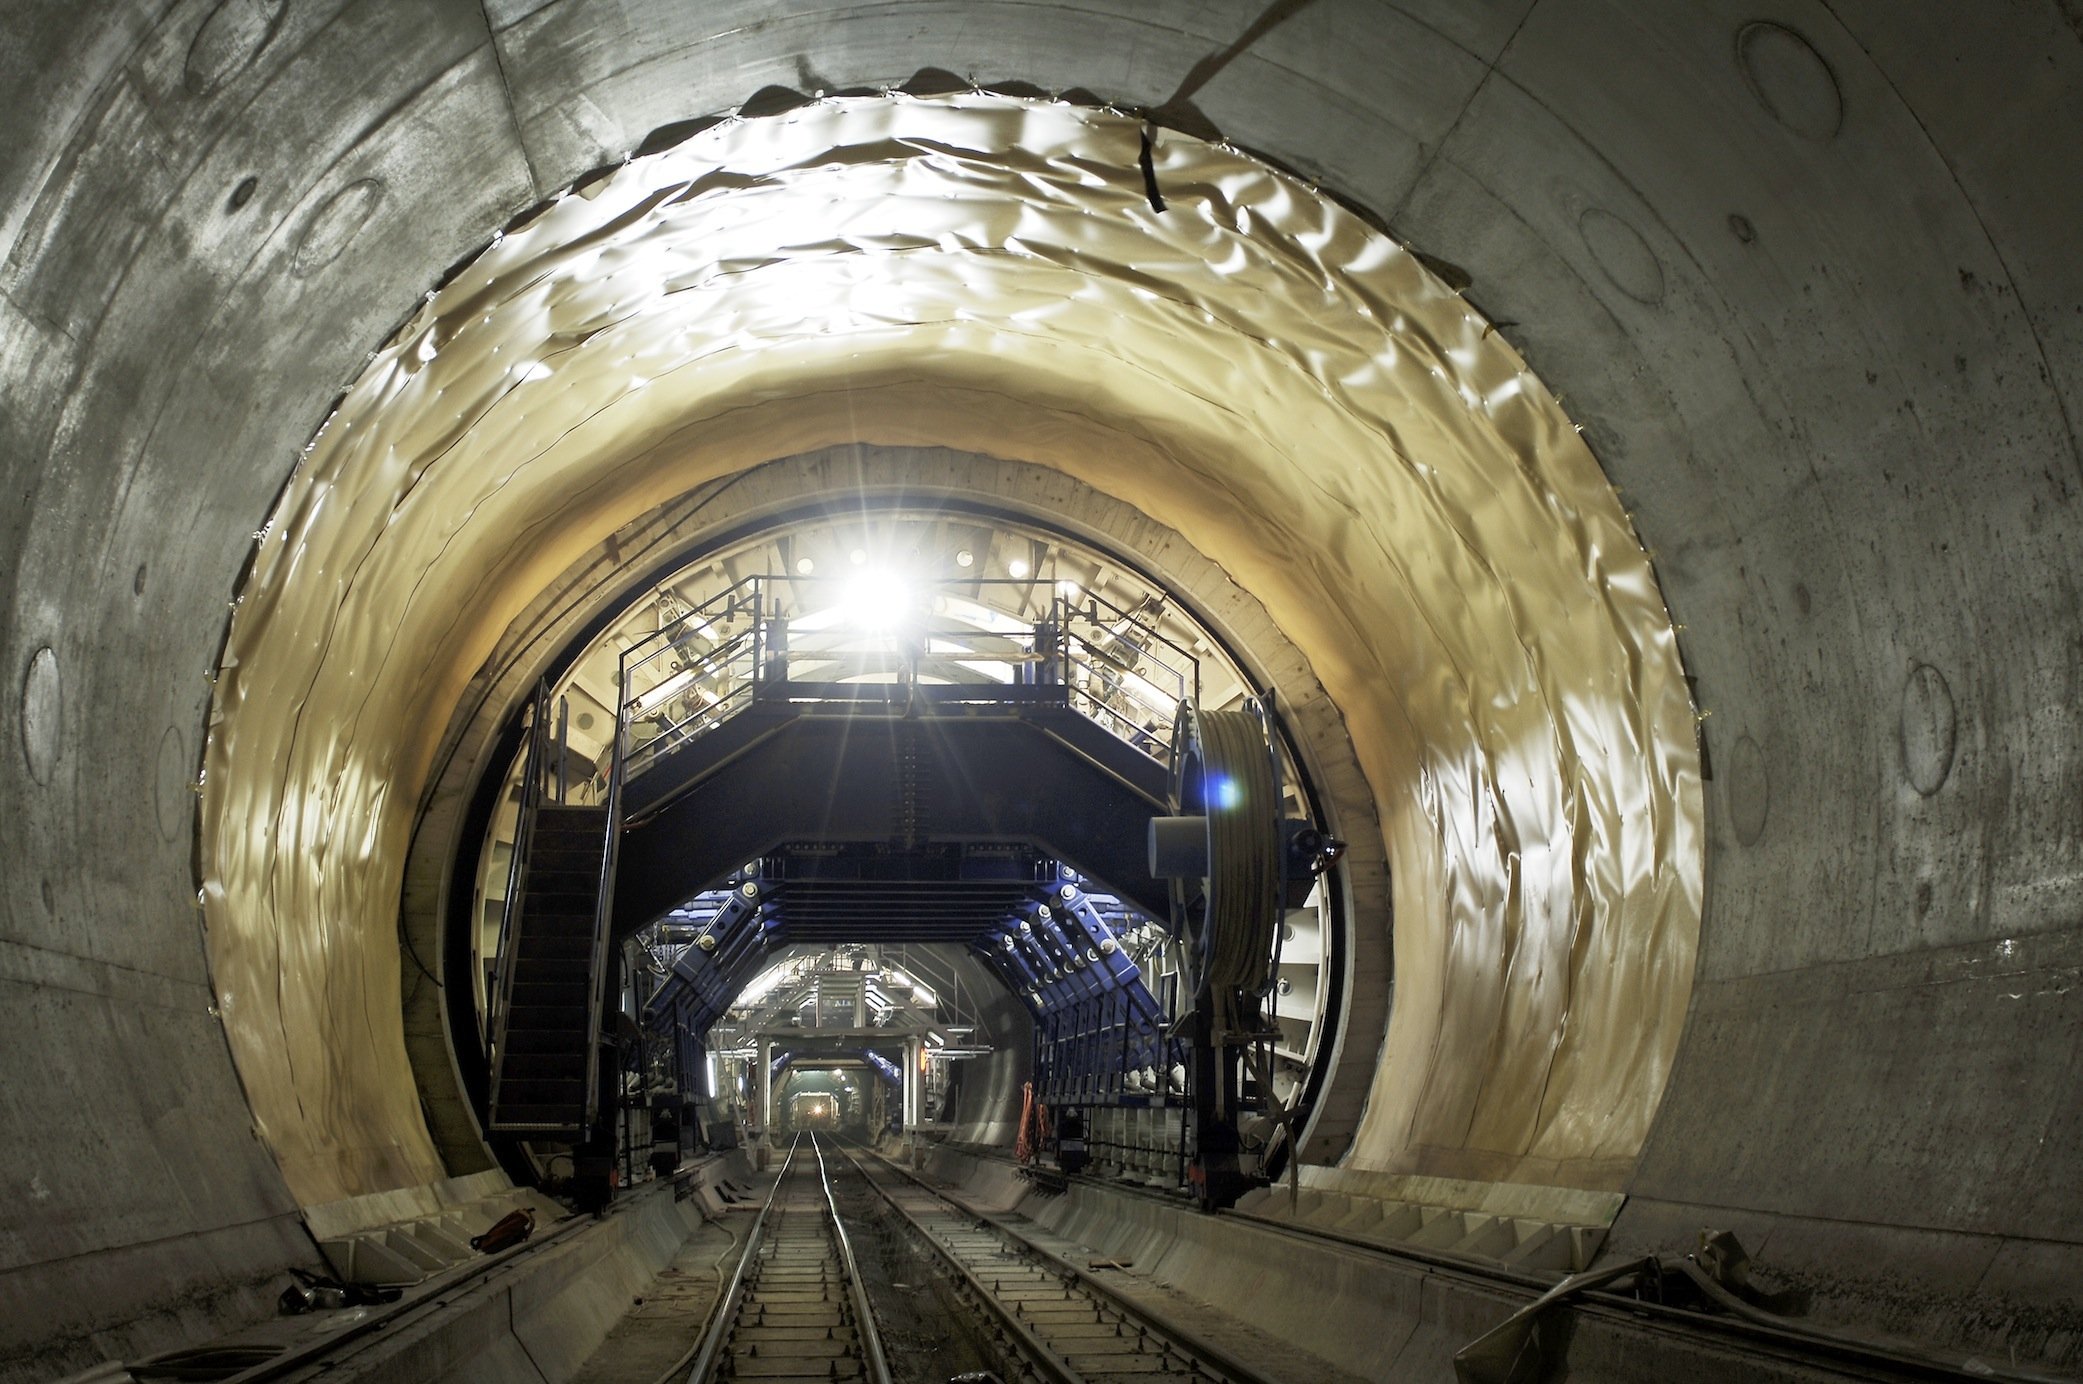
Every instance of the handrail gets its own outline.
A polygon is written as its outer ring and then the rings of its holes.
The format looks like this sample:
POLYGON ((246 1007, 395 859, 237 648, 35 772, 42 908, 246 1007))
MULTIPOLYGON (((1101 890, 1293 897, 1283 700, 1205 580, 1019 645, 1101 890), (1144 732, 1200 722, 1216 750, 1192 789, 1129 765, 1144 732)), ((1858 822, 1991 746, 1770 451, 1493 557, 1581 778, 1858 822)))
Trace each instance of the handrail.
POLYGON ((589 1014, 583 1125, 589 1138, 599 1117, 599 1067, 602 1020, 607 1003, 605 979, 621 833, 621 807, 625 775, 625 722, 628 705, 625 672, 610 760, 601 871, 596 895, 594 936, 589 968, 589 1014))
MULTIPOLYGON (((965 685, 973 677, 986 690, 1000 682, 985 669, 1011 665, 1020 694, 1007 693, 1007 701, 1032 701, 1039 683, 1067 706, 1162 764, 1170 757, 1168 728, 1178 703, 1199 704, 1200 663, 1191 651, 1159 630, 1152 618, 1085 591, 1075 603, 1060 591, 1051 594, 1042 619, 1022 630, 980 629, 951 623, 906 630, 904 646, 891 648, 891 636, 819 629, 804 632, 769 599, 769 588, 786 581, 791 589, 832 579, 757 575, 744 578, 629 647, 621 656, 615 754, 621 777, 638 777, 671 751, 712 730, 777 689, 793 689, 793 700, 831 699, 846 664, 897 675, 900 687, 911 686, 923 672, 965 685), (662 716, 657 734, 635 745, 636 705, 670 684, 673 688, 652 710, 666 707, 683 694, 706 703, 677 718, 662 716), (640 673, 676 651, 690 656, 640 694, 634 689, 640 673), (791 670, 797 665, 843 665, 837 677, 794 678, 791 670), (691 631, 715 642, 696 654, 687 649, 691 631)), ((997 579, 962 579, 933 583, 1003 616, 1027 621, 1024 597, 1017 613, 985 599, 984 588, 1032 589, 1029 582, 997 579)))
MULTIPOLYGON (((1106 631, 1118 639, 1126 639, 1120 631, 1109 629, 1098 613, 1103 607, 1116 622, 1125 622, 1175 655, 1183 662, 1183 667, 1168 662, 1144 644, 1130 644, 1142 655, 1170 673, 1179 681, 1178 700, 1190 700, 1197 706, 1200 700, 1199 660, 1192 652, 1164 634, 1140 615, 1113 604, 1094 593, 1088 592, 1083 596, 1087 608, 1082 612, 1073 606, 1067 613, 1071 616, 1083 615, 1089 623, 1106 631)), ((1072 631, 1067 618, 1064 624, 1067 635, 1072 631)), ((1071 635, 1089 643, 1089 636, 1071 635)))
POLYGON ((719 1354, 732 1329, 743 1294, 748 1268, 755 1262, 768 1220, 795 1157, 802 1137, 798 1134, 758 1215, 747 1235, 744 1249, 727 1289, 718 1299, 716 1309, 687 1378, 688 1384, 704 1384, 713 1377, 719 1354))
POLYGON ((741 603, 740 592, 750 587, 750 607, 756 619, 759 612, 759 604, 767 577, 756 575, 743 579, 631 646, 622 655, 628 670, 640 668, 665 650, 657 648, 632 664, 627 663, 630 656, 652 644, 663 643, 669 647, 676 646, 683 635, 676 633, 693 622, 710 623, 717 617, 711 614, 719 604, 724 605, 723 618, 735 614, 741 603))
MULTIPOLYGON (((674 669, 668 678, 683 673, 693 673, 721 657, 732 653, 751 636, 749 631, 732 635, 728 640, 719 642, 683 667, 674 669)), ((664 654, 665 648, 652 651, 630 666, 630 672, 638 669, 664 654)), ((661 686, 668 679, 660 679, 661 686)))
POLYGON ((540 798, 540 759, 546 748, 550 688, 547 679, 539 681, 530 710, 530 724, 523 751, 522 788, 495 957, 490 1054, 492 1058, 491 1110, 496 1114, 515 967, 511 952, 518 930, 527 863, 532 850, 533 827, 540 798))
POLYGON ((873 1310, 860 1274, 850 1241, 839 1213, 820 1145, 812 1133, 811 1144, 819 1166, 819 1174, 855 1317, 855 1329, 861 1343, 869 1384, 891 1384, 891 1377, 873 1310))

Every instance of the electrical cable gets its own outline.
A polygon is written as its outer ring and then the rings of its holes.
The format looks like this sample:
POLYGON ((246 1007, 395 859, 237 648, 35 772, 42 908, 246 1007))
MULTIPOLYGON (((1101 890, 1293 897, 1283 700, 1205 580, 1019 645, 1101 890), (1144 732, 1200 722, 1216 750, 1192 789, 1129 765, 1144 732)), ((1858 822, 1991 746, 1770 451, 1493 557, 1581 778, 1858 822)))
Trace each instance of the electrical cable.
POLYGON ((1208 902, 1202 941, 1209 990, 1220 1032, 1237 1028, 1237 995, 1262 995, 1268 980, 1277 914, 1274 897, 1278 882, 1278 821, 1272 761, 1262 720, 1250 710, 1197 712, 1210 842, 1208 902))
MULTIPOLYGON (((683 1379, 686 1371, 699 1351, 706 1335, 705 1331, 686 1352, 656 1377, 654 1384, 674 1384, 683 1379)), ((719 1221, 730 1238, 728 1243, 712 1263, 710 1272, 720 1289, 723 1281, 720 1272, 722 1262, 741 1242, 735 1231, 719 1221)))

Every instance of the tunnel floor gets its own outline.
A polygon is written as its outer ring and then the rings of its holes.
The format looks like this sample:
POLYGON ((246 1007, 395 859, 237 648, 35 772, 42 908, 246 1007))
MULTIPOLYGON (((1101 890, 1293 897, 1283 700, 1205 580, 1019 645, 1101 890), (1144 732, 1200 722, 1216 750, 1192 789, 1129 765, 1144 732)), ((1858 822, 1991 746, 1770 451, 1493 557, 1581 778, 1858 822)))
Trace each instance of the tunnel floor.
POLYGON ((1067 1376, 1090 1380, 1135 1379, 1229 1380, 1239 1384, 1363 1384, 1365 1380, 1154 1278, 1131 1260, 1108 1254, 1018 1214, 994 1214, 939 1178, 914 1173, 871 1152, 803 1138, 716 1221, 700 1226, 572 1378, 579 1384, 661 1384, 668 1379, 879 1379, 855 1319, 838 1252, 819 1248, 816 1224, 837 1213, 873 1319, 876 1347, 894 1384, 938 1384, 946 1380, 1067 1376), (732 1292, 742 1260, 744 1287, 732 1292))

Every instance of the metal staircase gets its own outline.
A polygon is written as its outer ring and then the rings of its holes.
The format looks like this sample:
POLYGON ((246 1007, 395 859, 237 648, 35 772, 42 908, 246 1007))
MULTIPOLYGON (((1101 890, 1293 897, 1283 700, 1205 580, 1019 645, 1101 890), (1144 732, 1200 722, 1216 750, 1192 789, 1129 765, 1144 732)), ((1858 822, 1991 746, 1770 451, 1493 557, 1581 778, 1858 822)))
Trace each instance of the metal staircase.
POLYGON ((618 834, 609 829, 615 804, 576 806, 566 803, 561 751, 553 784, 544 781, 550 775, 547 688, 538 691, 525 760, 519 834, 509 880, 508 903, 502 933, 492 1052, 490 1127, 495 1131, 581 1139, 590 1136, 599 1117, 600 1039, 608 954, 608 918, 618 834))
POLYGON ((1169 886, 1150 877, 1143 855, 1144 823, 1165 809, 1172 710, 1199 700, 1199 662, 1154 630, 1144 613, 1054 592, 1034 614, 1015 616, 992 603, 1024 596, 1024 582, 943 582, 916 624, 902 630, 788 612, 804 582, 750 577, 621 653, 612 756, 594 805, 568 803, 564 727, 552 728, 548 685, 536 695, 524 758, 521 809, 493 991, 490 1130, 586 1141, 600 1126, 603 1014, 613 939, 681 904, 725 875, 786 847, 789 823, 817 823, 820 837, 919 857, 892 873, 830 878, 785 870, 757 911, 784 932, 833 940, 931 935, 966 943, 1013 914, 1033 882, 944 878, 924 865, 963 845, 943 834, 947 824, 987 842, 1023 841, 1105 878, 1155 916, 1166 911, 1169 886), (902 926, 882 937, 873 920, 900 912, 902 926))

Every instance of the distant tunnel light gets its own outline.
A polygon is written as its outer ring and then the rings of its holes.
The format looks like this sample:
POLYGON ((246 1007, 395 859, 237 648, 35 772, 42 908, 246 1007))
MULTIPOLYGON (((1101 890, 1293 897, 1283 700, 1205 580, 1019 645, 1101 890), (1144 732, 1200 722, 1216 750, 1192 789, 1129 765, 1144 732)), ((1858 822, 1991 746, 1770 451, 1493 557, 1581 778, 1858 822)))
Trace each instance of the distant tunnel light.
POLYGON ((896 573, 881 569, 870 569, 857 575, 844 584, 840 601, 840 611, 845 623, 856 629, 867 632, 886 632, 907 622, 913 616, 916 597, 909 583, 896 573))

